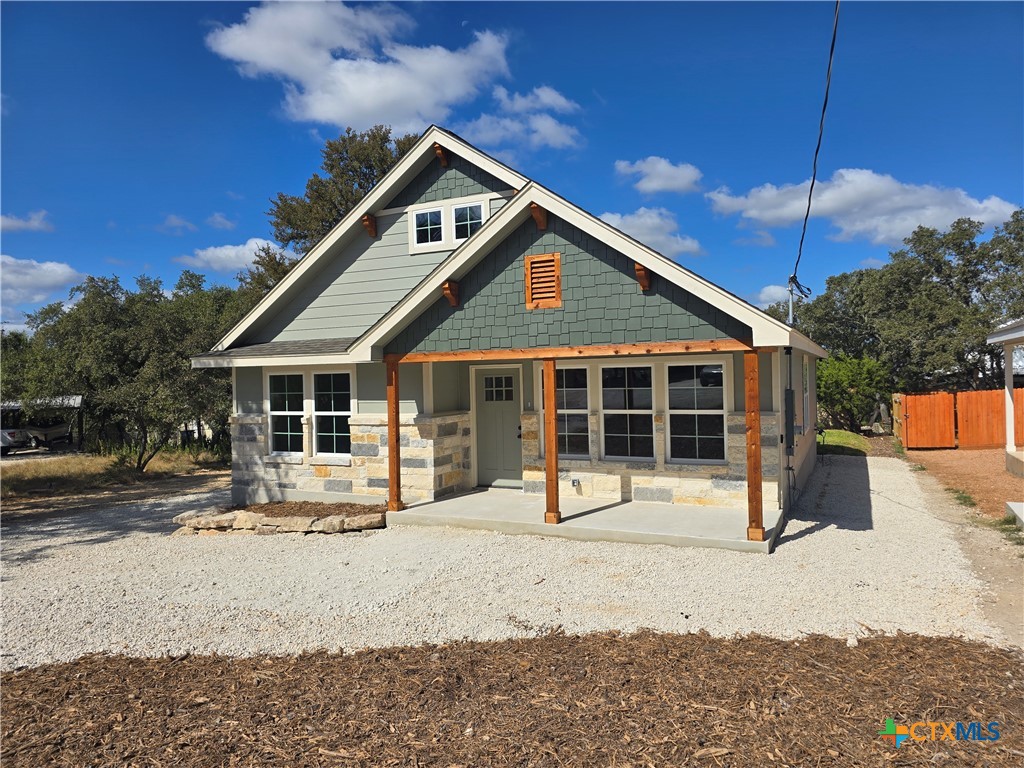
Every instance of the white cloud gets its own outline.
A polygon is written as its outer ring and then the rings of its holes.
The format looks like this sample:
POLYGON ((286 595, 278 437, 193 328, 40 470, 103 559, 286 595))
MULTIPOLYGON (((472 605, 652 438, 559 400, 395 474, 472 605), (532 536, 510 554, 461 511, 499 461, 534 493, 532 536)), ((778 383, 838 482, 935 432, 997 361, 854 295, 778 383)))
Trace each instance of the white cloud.
POLYGON ((888 262, 871 256, 860 261, 860 266, 867 269, 874 269, 882 267, 888 262))
POLYGON ((751 237, 740 238, 733 242, 739 245, 763 247, 773 247, 778 244, 775 238, 768 230, 755 230, 751 237))
POLYGON ((206 219, 206 224, 211 227, 218 229, 231 230, 235 228, 236 222, 230 220, 222 212, 216 212, 206 219))
POLYGON ((25 218, 20 218, 16 216, 0 215, 0 231, 8 232, 23 231, 53 231, 54 227, 52 223, 47 219, 48 213, 46 210, 40 210, 29 213, 25 218))
POLYGON ((615 169, 618 174, 624 176, 640 176, 633 187, 644 194, 653 194, 661 192, 685 193, 699 191, 698 183, 702 176, 702 172, 692 164, 682 163, 677 165, 664 158, 656 156, 650 156, 632 163, 622 160, 615 161, 615 169))
POLYGON ((773 303, 781 301, 788 300, 789 293, 787 286, 779 285, 765 285, 758 293, 754 302, 758 306, 762 309, 773 303))
POLYGON ((534 88, 531 92, 524 94, 510 94, 508 90, 501 86, 496 86, 493 91, 493 95, 502 110, 511 113, 523 113, 548 111, 560 113, 570 113, 581 109, 577 103, 569 99, 553 88, 545 85, 534 88))
POLYGON ((542 113, 530 115, 500 116, 485 114, 473 121, 459 126, 459 133, 472 143, 493 146, 509 142, 520 144, 525 143, 534 149, 546 146, 558 149, 570 148, 578 144, 580 137, 578 129, 566 124, 547 114, 542 113))
POLYGON ((198 229, 194 224, 180 216, 173 214, 168 214, 163 222, 157 229, 168 234, 178 235, 182 235, 187 231, 193 232, 198 229))
POLYGON ((0 273, 3 277, 0 281, 0 299, 5 307, 26 304, 39 304, 50 300, 55 292, 65 289, 83 280, 85 276, 66 263, 50 261, 43 262, 27 259, 19 259, 5 254, 0 256, 0 273))
MULTIPOLYGON (((991 226, 1008 220, 1016 205, 994 196, 981 200, 970 197, 963 189, 904 183, 891 176, 864 169, 839 169, 830 179, 816 183, 811 216, 828 220, 839 231, 833 238, 844 242, 862 237, 877 245, 898 245, 920 225, 945 229, 956 219, 966 216, 991 226)), ((778 186, 767 184, 754 188, 744 195, 732 195, 726 187, 707 194, 716 213, 724 214, 739 213, 743 218, 768 227, 787 226, 802 221, 805 212, 809 180, 802 183, 778 186)))
POLYGON ((255 254, 258 249, 264 246, 277 247, 268 240, 257 238, 251 238, 242 244, 218 246, 195 250, 192 255, 175 256, 174 261, 194 268, 207 269, 220 272, 232 272, 242 269, 252 263, 255 254))
POLYGON ((663 208, 651 208, 641 207, 631 214, 603 213, 599 218, 621 230, 665 256, 673 258, 681 254, 700 254, 702 249, 698 241, 691 237, 678 234, 679 227, 674 214, 663 208))
POLYGON ((398 132, 420 132, 429 123, 446 121, 454 106, 473 99, 497 77, 509 75, 505 36, 488 31, 478 32, 466 47, 453 50, 437 45, 421 47, 396 43, 397 38, 410 32, 415 25, 412 17, 396 7, 384 5, 346 6, 340 3, 267 3, 246 12, 243 22, 213 30, 205 39, 210 50, 236 63, 243 76, 271 75, 284 81, 284 108, 290 118, 364 129, 379 123, 389 124, 398 132))

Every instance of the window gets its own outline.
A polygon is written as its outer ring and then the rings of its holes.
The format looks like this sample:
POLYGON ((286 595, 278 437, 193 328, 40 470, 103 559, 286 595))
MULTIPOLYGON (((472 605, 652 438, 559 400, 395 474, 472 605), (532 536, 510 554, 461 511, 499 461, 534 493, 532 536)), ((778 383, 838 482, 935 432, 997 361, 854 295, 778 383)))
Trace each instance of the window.
POLYGON ((558 308, 562 306, 561 276, 560 269, 560 253, 555 253, 526 256, 525 263, 526 309, 558 308))
MULTIPOLYGON (((586 368, 556 369, 556 417, 559 455, 569 458, 589 457, 588 378, 586 368)), ((541 403, 543 403, 543 379, 541 385, 541 403)))
POLYGON ((303 449, 303 437, 302 418, 304 410, 303 374, 269 375, 269 396, 271 431, 271 452, 276 453, 301 453, 303 449))
POLYGON ((714 462, 725 460, 725 423, 724 366, 720 364, 707 365, 671 365, 667 367, 668 380, 669 458, 678 461, 714 462))
POLYGON ((472 205, 455 206, 453 210, 454 214, 454 234, 455 240, 463 240, 469 237, 473 234, 482 226, 483 220, 483 206, 480 202, 472 205))
POLYGON ((604 453, 606 458, 654 459, 653 434, 652 370, 649 366, 637 367, 610 367, 602 369, 602 403, 604 434, 604 453))
POLYGON ((423 211, 415 213, 415 241, 417 245, 433 243, 439 243, 443 240, 442 211, 439 207, 438 209, 423 211))
POLYGON ((486 402, 501 401, 510 401, 514 400, 513 382, 513 376, 484 376, 484 398, 486 402))
POLYGON ((321 454, 349 454, 351 450, 351 434, 349 424, 351 413, 351 379, 349 373, 316 373, 314 377, 314 417, 316 453, 321 454))
POLYGON ((810 359, 808 355, 802 355, 802 383, 803 405, 803 429, 805 432, 814 428, 816 421, 811 413, 810 404, 810 359))

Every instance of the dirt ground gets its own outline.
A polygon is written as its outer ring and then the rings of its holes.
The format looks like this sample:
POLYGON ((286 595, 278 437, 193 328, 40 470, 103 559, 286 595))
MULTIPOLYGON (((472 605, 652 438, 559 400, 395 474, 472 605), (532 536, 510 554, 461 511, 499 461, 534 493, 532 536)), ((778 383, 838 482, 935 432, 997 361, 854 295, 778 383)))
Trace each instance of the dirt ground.
POLYGON ((966 492, 973 498, 979 511, 989 518, 1000 519, 1005 515, 1005 502, 1024 500, 1024 481, 1006 471, 1004 449, 975 450, 911 450, 906 453, 909 463, 922 465, 946 487, 966 492))
POLYGON ((635 635, 546 636, 533 639, 370 650, 348 655, 306 654, 295 657, 232 659, 218 656, 151 659, 98 656, 3 675, 1 760, 5 766, 477 766, 882 766, 1019 766, 1024 752, 1024 733, 1019 726, 1024 704, 1020 652, 952 639, 905 635, 868 637, 852 648, 844 641, 815 636, 788 642, 756 636, 723 641, 703 634, 672 635, 643 632, 635 635), (888 717, 904 727, 919 721, 998 723, 999 740, 911 740, 897 748, 879 736, 888 717))
POLYGON ((73 510, 81 511, 97 507, 108 507, 115 504, 149 500, 163 496, 201 493, 231 488, 231 470, 201 470, 189 475, 148 481, 137 485, 111 488, 73 495, 48 496, 44 494, 36 494, 30 498, 3 502, 2 511, 4 515, 42 513, 50 515, 73 510))

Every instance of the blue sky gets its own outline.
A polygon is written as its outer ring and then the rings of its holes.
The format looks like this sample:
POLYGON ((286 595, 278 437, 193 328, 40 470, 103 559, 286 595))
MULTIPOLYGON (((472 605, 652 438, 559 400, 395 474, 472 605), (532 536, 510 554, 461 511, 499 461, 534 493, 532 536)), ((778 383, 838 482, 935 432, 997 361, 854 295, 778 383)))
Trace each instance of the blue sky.
MULTIPOLYGON (((418 3, 414 4, 80 3, 2 3, 2 120, 2 320, 12 328, 45 302, 67 299, 69 288, 85 275, 158 276, 170 287, 186 266, 230 285, 260 239, 272 239, 266 212, 276 192, 299 193, 317 167, 323 141, 348 124, 361 130, 380 121, 417 134, 432 122, 448 127, 550 188, 733 292, 758 303, 777 297, 794 264, 816 135, 832 21, 832 3, 418 3)), ((965 214, 994 226, 1024 201, 1024 6, 1020 3, 846 3, 843 8, 815 202, 800 272, 801 281, 820 292, 828 275, 880 263, 919 222, 941 228, 965 214)))

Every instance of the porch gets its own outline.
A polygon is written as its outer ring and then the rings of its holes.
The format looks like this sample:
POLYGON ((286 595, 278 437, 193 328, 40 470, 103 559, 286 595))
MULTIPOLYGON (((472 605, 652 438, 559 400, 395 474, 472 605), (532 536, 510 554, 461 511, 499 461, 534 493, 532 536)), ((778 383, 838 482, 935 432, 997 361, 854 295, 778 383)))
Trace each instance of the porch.
POLYGON ((556 526, 545 522, 546 496, 509 489, 480 489, 475 491, 438 501, 419 503, 387 514, 388 525, 440 526, 494 531, 510 534, 525 534, 591 541, 605 541, 704 547, 766 553, 770 552, 781 526, 781 511, 764 512, 764 541, 749 540, 747 533, 747 512, 740 509, 563 496, 559 499, 560 521, 556 526))
MULTIPOLYGON (((741 541, 749 551, 770 551, 778 516, 763 509, 762 442, 778 451, 774 426, 768 436, 762 435, 759 350, 741 341, 719 340, 581 347, 385 354, 387 405, 386 434, 381 435, 380 446, 386 445, 389 522, 398 523, 448 524, 570 537, 718 546, 741 541), (718 390, 720 455, 703 471, 701 501, 692 505, 680 488, 637 489, 647 497, 632 495, 636 485, 657 475, 671 475, 682 484, 682 469, 666 466, 664 451, 665 397, 651 394, 660 386, 650 381, 650 368, 638 394, 646 393, 647 447, 646 460, 611 478, 617 492, 621 483, 632 487, 621 496, 629 502, 580 498, 560 491, 560 451, 545 450, 542 458, 535 447, 540 436, 546 446, 559 445, 556 371, 561 360, 637 358, 651 360, 661 357, 733 354, 741 353, 740 401, 743 409, 739 427, 744 434, 732 465, 725 444, 730 405, 723 391, 723 369, 718 367, 718 381, 700 384, 718 390), (534 493, 488 496, 485 503, 471 495, 451 502, 434 502, 429 511, 411 510, 404 515, 400 413, 399 366, 404 363, 437 363, 458 361, 506 369, 509 361, 539 361, 541 369, 543 412, 540 424, 527 426, 527 412, 522 410, 523 395, 512 370, 502 370, 470 386, 488 396, 471 401, 473 486, 508 487, 512 483, 534 493), (480 469, 492 465, 479 459, 479 432, 502 436, 513 448, 497 450, 515 465, 507 468, 518 477, 499 474, 485 482, 480 469), (481 400, 510 409, 506 417, 483 429, 477 419, 481 400), (724 503, 735 493, 745 497, 745 513, 724 503), (567 533, 555 533, 564 522, 567 533), (649 490, 663 491, 656 498, 649 490)), ((588 429, 591 470, 599 453, 596 429, 588 429)), ((614 461, 601 460, 596 465, 611 474, 614 461)), ((574 488, 581 478, 573 477, 574 488)))

